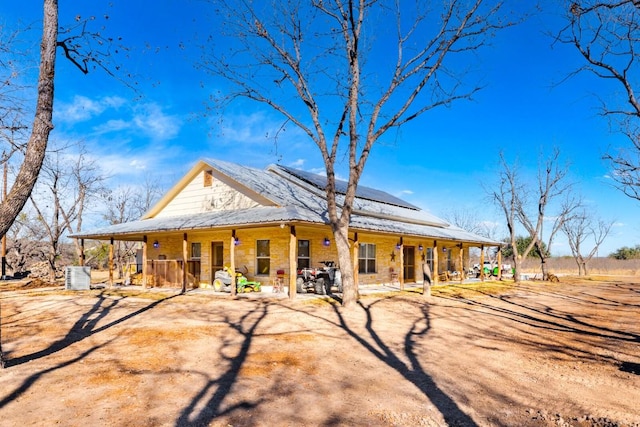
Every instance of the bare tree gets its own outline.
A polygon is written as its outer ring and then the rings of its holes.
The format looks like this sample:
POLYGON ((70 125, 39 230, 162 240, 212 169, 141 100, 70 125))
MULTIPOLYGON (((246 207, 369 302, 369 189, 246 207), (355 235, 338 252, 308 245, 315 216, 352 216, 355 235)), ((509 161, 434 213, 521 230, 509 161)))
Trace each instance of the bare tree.
POLYGON ((588 275, 588 263, 597 252, 600 246, 608 236, 614 223, 613 221, 607 222, 602 219, 597 219, 590 213, 583 209, 562 225, 562 230, 567 237, 572 254, 577 264, 579 276, 588 275), (594 243, 587 256, 583 255, 583 244, 590 239, 594 243))
POLYGON ((566 12, 567 25, 559 34, 557 38, 560 42, 573 45, 585 60, 585 65, 575 73, 586 71, 613 84, 620 92, 602 102, 602 114, 611 119, 615 126, 627 136, 631 144, 629 148, 622 148, 604 156, 612 166, 613 171, 612 176, 618 188, 628 196, 640 201, 640 102, 637 97, 638 83, 637 75, 640 70, 640 5, 637 0, 578 0, 571 3, 566 12))
MULTIPOLYGON (((105 36, 102 28, 96 32, 89 29, 91 23, 97 19, 93 16, 87 17, 76 16, 72 25, 59 27, 58 0, 43 0, 43 26, 40 47, 39 70, 34 117, 30 127, 31 132, 24 147, 24 158, 7 197, 0 205, 0 235, 4 235, 26 203, 34 186, 43 163, 50 133, 53 128, 52 118, 53 112, 55 67, 57 47, 62 50, 66 58, 85 75, 98 67, 130 87, 136 85, 128 78, 119 78, 123 73, 113 71, 121 69, 114 59, 116 53, 128 51, 120 43, 120 39, 105 36)), ((10 110, 5 102, 0 103, 0 114, 14 110, 19 105, 22 110, 25 104, 17 95, 9 99, 5 96, 1 101, 9 100, 10 110)), ((3 129, 16 128, 21 121, 17 121, 15 114, 4 117, 3 129)), ((2 44, 0 51, 12 57, 22 55, 21 51, 16 49, 6 49, 6 44, 2 44)), ((15 86, 3 92, 16 93, 15 86)), ((108 19, 108 15, 103 15, 104 19, 108 19)))
MULTIPOLYGON (((149 210, 162 194, 162 188, 150 176, 146 176, 142 186, 137 187, 125 186, 119 187, 104 194, 107 210, 103 217, 111 224, 118 224, 127 222, 138 219, 147 211, 149 210)), ((118 277, 122 278, 124 274, 124 269, 129 261, 135 256, 137 247, 137 242, 115 241, 114 254, 114 260, 118 273, 118 277)))
POLYGON ((20 214, 7 234, 7 263, 14 277, 19 277, 26 274, 29 263, 46 260, 46 246, 42 242, 46 239, 46 235, 37 218, 25 208, 20 214))
POLYGON ((489 231, 483 224, 483 222, 479 221, 477 213, 468 209, 451 209, 444 213, 443 217, 446 221, 455 226, 463 229, 467 231, 489 237, 481 233, 489 231))
MULTIPOLYGON (((499 224, 490 221, 480 220, 476 211, 468 209, 451 209, 444 213, 443 218, 451 224, 462 229, 479 235, 493 240, 497 239, 499 224)), ((484 249, 486 258, 493 264, 496 260, 496 252, 495 248, 487 248, 484 249)), ((476 257, 482 250, 474 248, 469 254, 476 257)))
POLYGON ((267 105, 304 132, 318 147, 327 176, 326 195, 329 221, 337 247, 339 264, 343 273, 343 306, 350 306, 358 297, 349 245, 349 224, 358 183, 374 144, 389 132, 435 108, 448 105, 457 100, 470 98, 480 87, 472 84, 464 85, 465 70, 457 69, 452 58, 476 52, 496 30, 512 24, 502 19, 503 1, 455 0, 444 2, 405 2, 386 0, 314 0, 306 1, 276 0, 264 3, 245 1, 210 0, 223 18, 219 34, 212 38, 202 66, 216 76, 223 78, 233 86, 229 95, 217 99, 223 103, 242 97, 267 105), (336 170, 344 155, 349 176, 344 198, 336 192, 336 170), (389 59, 377 62, 368 55, 374 52, 389 59))
POLYGON ((520 165, 516 162, 511 166, 502 152, 500 154, 500 162, 501 168, 496 186, 486 191, 496 205, 504 215, 509 236, 509 241, 513 251, 514 273, 514 280, 519 283, 522 260, 527 257, 534 245, 533 239, 522 254, 519 251, 517 243, 518 236, 517 233, 520 208, 526 202, 521 198, 526 197, 525 187, 518 172, 520 165))
POLYGON ((554 240, 564 223, 571 218, 573 214, 582 204, 581 200, 573 195, 572 188, 572 183, 568 181, 568 175, 569 169, 568 165, 560 165, 560 151, 555 148, 553 154, 542 162, 538 170, 537 187, 535 209, 531 210, 526 204, 519 204, 518 209, 518 215, 519 221, 524 227, 532 238, 532 242, 540 259, 543 279, 547 281, 548 275, 546 268, 546 261, 551 255, 550 251, 554 240), (561 199, 558 210, 551 215, 546 211, 552 203, 557 201, 561 199), (551 229, 545 231, 545 225, 547 221, 551 221, 551 229), (546 251, 541 242, 546 242, 546 251))
POLYGON ((34 186, 43 162, 50 132, 53 127, 52 120, 54 86, 55 64, 58 30, 58 7, 57 0, 44 0, 44 14, 40 58, 40 66, 36 106, 31 135, 26 146, 25 157, 11 189, 7 197, 0 205, 0 235, 4 235, 24 206, 34 186))
POLYGON ((81 231, 83 215, 87 206, 102 190, 102 185, 104 178, 94 161, 87 157, 84 147, 80 144, 80 151, 72 155, 66 154, 64 149, 55 151, 46 158, 39 178, 38 185, 30 197, 42 227, 46 231, 49 248, 47 260, 49 264, 49 277, 51 281, 55 280, 58 267, 57 262, 59 255, 59 244, 64 235, 69 232, 77 232, 81 231))
POLYGON ((564 223, 571 218, 576 209, 581 206, 581 201, 573 196, 572 185, 568 180, 568 166, 559 166, 560 151, 555 149, 552 155, 541 163, 538 173, 536 186, 526 183, 518 173, 519 167, 517 163, 510 166, 501 152, 500 156, 501 170, 497 189, 490 192, 494 201, 504 214, 509 234, 509 240, 514 253, 515 280, 520 281, 521 260, 528 256, 532 249, 536 248, 540 258, 543 277, 547 279, 546 261, 551 255, 545 248, 550 248, 554 240, 564 223), (529 243, 523 253, 519 253, 517 242, 517 229, 519 225, 525 229, 531 238, 529 243), (555 203, 559 205, 558 210, 551 215, 548 211, 549 207, 555 203), (551 230, 545 230, 545 224, 551 220, 551 230))
MULTIPOLYGON (((94 17, 84 18, 77 16, 74 26, 59 28, 58 0, 43 0, 43 24, 40 45, 39 68, 34 116, 31 126, 31 132, 24 149, 24 158, 7 197, 0 204, 0 237, 5 235, 27 202, 36 183, 44 160, 50 133, 53 128, 54 84, 57 47, 61 48, 68 59, 85 74, 93 68, 99 67, 114 75, 111 71, 118 67, 105 65, 105 61, 113 55, 111 49, 115 39, 104 37, 100 31, 91 32, 87 28, 87 23, 94 20, 94 17), (65 36, 59 40, 59 35, 65 36)), ((4 365, 0 339, 0 364, 4 365)), ((1 44, 0 52, 6 48, 6 44, 1 44)), ((8 54, 14 54, 14 50, 9 50, 8 54)))

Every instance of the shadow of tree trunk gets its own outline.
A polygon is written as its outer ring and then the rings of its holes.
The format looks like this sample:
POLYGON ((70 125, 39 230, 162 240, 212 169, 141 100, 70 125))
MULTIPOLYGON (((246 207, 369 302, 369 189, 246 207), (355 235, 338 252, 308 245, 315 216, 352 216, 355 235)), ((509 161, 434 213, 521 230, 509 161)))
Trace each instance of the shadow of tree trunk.
POLYGON ((233 342, 226 342, 219 352, 221 362, 227 362, 228 366, 223 374, 216 378, 209 379, 201 390, 192 400, 188 406, 183 409, 175 424, 180 427, 209 425, 215 418, 229 414, 236 410, 241 409, 247 410, 255 408, 263 402, 264 398, 258 398, 254 401, 242 401, 229 406, 223 409, 224 400, 230 393, 247 358, 256 331, 260 324, 268 315, 270 304, 263 301, 257 309, 247 312, 236 323, 227 316, 225 322, 238 333, 241 339, 240 348, 234 356, 226 356, 224 349, 235 345, 233 342))
POLYGON ((443 416, 449 426, 467 426, 472 427, 477 425, 471 417, 463 411, 450 396, 445 393, 425 371, 420 363, 416 348, 416 339, 427 335, 430 329, 429 305, 421 304, 422 317, 416 320, 405 336, 404 343, 404 354, 411 364, 406 364, 381 337, 375 330, 373 324, 374 318, 371 307, 385 300, 379 300, 366 307, 360 300, 358 306, 364 310, 366 317, 366 329, 375 346, 361 336, 349 326, 340 311, 339 307, 333 307, 339 320, 340 326, 357 342, 381 361, 399 373, 416 387, 430 400, 443 416))
POLYGON ((42 377, 47 374, 57 370, 71 365, 78 362, 97 350, 114 340, 110 340, 102 344, 95 346, 85 351, 78 356, 65 362, 59 364, 52 367, 33 374, 26 379, 19 387, 1 400, 0 401, 0 408, 2 408, 22 395, 42 377))
POLYGON ((64 337, 54 342, 45 349, 13 359, 5 359, 5 363, 7 368, 42 358, 48 356, 64 349, 75 343, 79 342, 90 336, 110 328, 152 309, 162 303, 179 295, 174 295, 161 299, 98 328, 95 327, 101 320, 105 318, 116 305, 126 297, 119 299, 111 299, 102 294, 98 295, 96 303, 85 313, 78 319, 64 337))

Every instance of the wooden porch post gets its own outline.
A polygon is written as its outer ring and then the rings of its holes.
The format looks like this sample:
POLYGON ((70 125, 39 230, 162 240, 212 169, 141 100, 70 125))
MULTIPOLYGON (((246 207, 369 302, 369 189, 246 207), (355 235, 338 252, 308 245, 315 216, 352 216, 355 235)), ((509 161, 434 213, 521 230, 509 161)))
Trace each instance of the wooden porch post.
POLYGON ((466 275, 466 272, 464 264, 464 250, 463 245, 461 242, 459 245, 459 252, 460 272, 460 277, 459 279, 462 283, 466 275))
POLYGON ((84 266, 86 261, 85 252, 85 244, 84 239, 80 239, 80 258, 79 260, 80 266, 84 266))
POLYGON ((432 274, 433 276, 432 281, 434 285, 438 284, 439 280, 439 256, 438 245, 436 240, 434 240, 433 245, 433 270, 432 274))
POLYGON ((230 263, 231 285, 231 295, 234 296, 237 294, 236 284, 235 263, 235 257, 236 235, 236 231, 232 229, 232 233, 230 243, 230 263))
POLYGON ((184 294, 186 292, 187 280, 187 270, 188 272, 187 266, 188 248, 188 244, 187 233, 183 233, 183 257, 182 280, 182 288, 181 292, 184 294))
POLYGON ((353 275, 354 285, 356 289, 356 294, 359 298, 358 283, 359 285, 359 261, 358 263, 359 255, 359 245, 358 234, 356 231, 354 234, 354 239, 352 257, 353 271, 353 275))
POLYGON ((289 253, 289 285, 288 283, 289 291, 289 299, 291 300, 295 299, 297 291, 296 283, 297 277, 297 256, 296 252, 297 248, 297 238, 296 233, 295 226, 290 226, 289 253))
POLYGON ((110 240, 109 253, 109 287, 112 288, 113 286, 114 278, 113 280, 114 259, 114 241, 113 236, 110 240))
POLYGON ((147 289, 147 236, 145 235, 143 236, 142 249, 142 285, 143 289, 147 289))
POLYGON ((400 237, 399 246, 399 255, 400 261, 399 276, 400 290, 403 291, 404 289, 404 252, 403 237, 400 237))
POLYGON ((485 249, 484 245, 481 245, 480 264, 480 277, 481 281, 484 281, 485 279, 484 266, 484 262, 485 258, 484 257, 485 249))

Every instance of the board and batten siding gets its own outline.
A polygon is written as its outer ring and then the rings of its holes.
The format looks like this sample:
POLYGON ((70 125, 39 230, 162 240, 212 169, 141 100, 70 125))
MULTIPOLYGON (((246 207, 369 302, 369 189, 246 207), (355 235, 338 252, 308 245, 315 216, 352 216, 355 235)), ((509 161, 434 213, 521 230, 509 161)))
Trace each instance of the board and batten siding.
POLYGON ((207 171, 201 171, 192 181, 169 202, 155 217, 158 218, 200 213, 223 210, 232 210, 254 208, 261 204, 231 186, 214 177, 209 176, 205 179, 207 171), (205 185, 206 180, 209 185, 205 185))

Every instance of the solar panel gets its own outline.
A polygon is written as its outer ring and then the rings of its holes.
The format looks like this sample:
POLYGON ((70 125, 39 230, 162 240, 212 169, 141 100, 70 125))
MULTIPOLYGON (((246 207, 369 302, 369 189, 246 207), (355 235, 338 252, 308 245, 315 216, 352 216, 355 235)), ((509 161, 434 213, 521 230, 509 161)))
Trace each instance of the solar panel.
MULTIPOLYGON (((415 210, 421 209, 401 199, 383 191, 377 190, 372 188, 358 185, 355 195, 359 198, 392 205, 415 210)), ((278 164, 277 167, 283 169, 288 173, 312 185, 321 190, 325 190, 327 180, 325 176, 287 167, 278 164)), ((336 191, 341 194, 345 195, 348 183, 345 181, 336 179, 336 191)))

